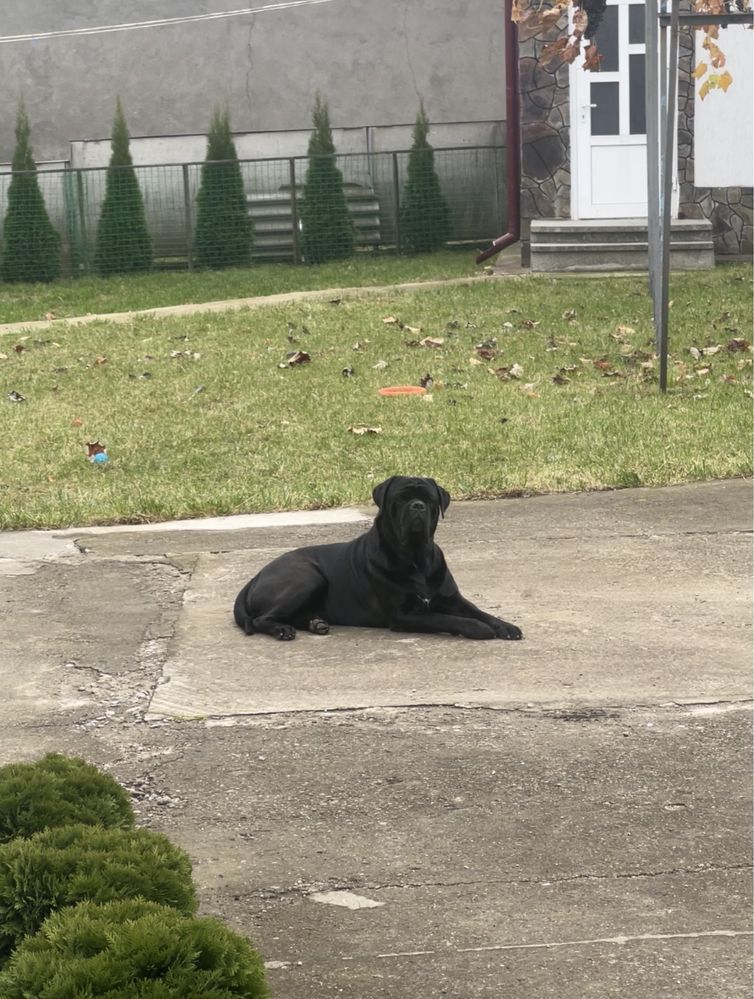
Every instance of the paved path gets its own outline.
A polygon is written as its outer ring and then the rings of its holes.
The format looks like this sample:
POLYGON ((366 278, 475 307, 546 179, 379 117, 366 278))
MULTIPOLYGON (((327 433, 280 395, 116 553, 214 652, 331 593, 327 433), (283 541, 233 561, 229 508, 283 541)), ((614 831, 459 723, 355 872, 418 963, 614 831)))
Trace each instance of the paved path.
MULTIPOLYGON (((520 248, 515 246, 499 255, 493 272, 491 267, 475 276, 421 281, 379 286, 366 286, 298 291, 218 301, 191 303, 112 313, 93 314, 49 320, 33 320, 0 324, 0 336, 36 332, 54 329, 59 335, 67 327, 99 322, 128 323, 139 317, 187 316, 202 313, 234 311, 308 301, 331 301, 335 299, 391 295, 442 288, 454 285, 467 285, 486 281, 513 278, 545 278, 549 280, 561 276, 570 279, 590 279, 604 277, 604 273, 556 273, 538 274, 520 265, 520 248)), ((609 276, 636 278, 636 272, 615 272, 609 276)))
POLYGON ((26 760, 50 749, 82 754, 110 771, 134 793, 142 822, 166 832, 190 852, 205 912, 216 913, 255 942, 267 959, 273 995, 282 999, 334 996, 364 999, 604 997, 727 999, 748 995, 751 987, 750 571, 751 483, 729 482, 658 490, 636 490, 452 505, 438 537, 465 593, 524 627, 524 643, 478 643, 347 628, 286 644, 240 634, 230 619, 231 599, 252 571, 279 552, 302 543, 350 538, 369 524, 370 510, 330 511, 288 519, 266 517, 131 529, 0 534, 0 681, 0 757, 26 760))

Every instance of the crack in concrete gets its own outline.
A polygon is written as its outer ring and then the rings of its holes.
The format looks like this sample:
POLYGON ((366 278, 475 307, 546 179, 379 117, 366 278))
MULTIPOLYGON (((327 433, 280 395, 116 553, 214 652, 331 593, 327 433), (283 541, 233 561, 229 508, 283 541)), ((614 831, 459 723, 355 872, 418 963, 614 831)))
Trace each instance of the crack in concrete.
POLYGON ((513 887, 531 886, 548 887, 581 882, 607 882, 722 873, 751 872, 754 868, 751 862, 731 865, 706 864, 694 867, 642 872, 623 872, 608 874, 585 873, 547 879, 519 879, 491 878, 460 881, 403 881, 391 883, 363 882, 354 880, 301 884, 279 889, 259 889, 235 895, 239 899, 259 899, 270 900, 297 897, 305 898, 313 893, 328 891, 377 892, 383 890, 402 889, 455 888, 490 886, 513 887))
POLYGON ((619 722, 624 716, 632 712, 678 712, 712 713, 747 709, 751 710, 754 701, 750 698, 703 701, 675 701, 655 703, 637 702, 631 704, 621 703, 608 703, 574 706, 571 701, 539 706, 477 704, 472 701, 430 702, 411 702, 382 705, 360 705, 280 711, 204 715, 201 720, 206 728, 230 727, 247 719, 272 721, 282 718, 294 719, 315 716, 350 715, 357 716, 388 711, 447 710, 518 714, 528 717, 567 722, 578 721, 590 722, 609 721, 619 722))

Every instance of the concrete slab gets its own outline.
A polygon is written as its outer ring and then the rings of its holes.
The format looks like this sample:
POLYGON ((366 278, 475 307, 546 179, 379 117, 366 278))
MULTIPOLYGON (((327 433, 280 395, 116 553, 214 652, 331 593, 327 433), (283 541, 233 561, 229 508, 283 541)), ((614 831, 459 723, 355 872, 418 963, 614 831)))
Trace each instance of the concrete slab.
POLYGON ((269 962, 273 993, 296 999, 315 994, 406 998, 428 995, 558 997, 631 995, 651 999, 663 994, 723 999, 742 996, 751 973, 751 858, 750 759, 739 754, 752 735, 747 709, 699 716, 693 708, 581 716, 417 708, 247 720, 232 726, 192 727, 170 758, 155 763, 157 782, 174 788, 172 805, 149 820, 190 851, 204 912, 218 914, 254 941, 269 962), (384 904, 376 909, 351 911, 315 904, 314 893, 345 890, 384 904))
POLYGON ((232 601, 245 580, 282 551, 297 544, 294 534, 283 547, 200 557, 188 589, 165 669, 166 682, 153 694, 149 717, 182 717, 414 704, 467 704, 509 708, 536 705, 655 703, 709 698, 735 700, 751 696, 751 680, 745 668, 750 648, 748 565, 751 551, 748 534, 716 533, 695 521, 699 533, 671 532, 667 523, 658 526, 656 536, 635 534, 636 520, 619 519, 616 494, 597 494, 591 504, 605 507, 585 538, 562 536, 563 522, 541 523, 549 507, 534 500, 510 501, 505 510, 538 505, 541 526, 524 537, 504 519, 496 534, 468 523, 458 532, 449 522, 437 532, 454 575, 469 599, 523 627, 524 643, 474 643, 452 637, 403 635, 377 630, 336 628, 327 638, 301 634, 294 643, 279 643, 262 636, 245 637, 233 624, 232 601), (473 544, 463 536, 474 530, 473 544))

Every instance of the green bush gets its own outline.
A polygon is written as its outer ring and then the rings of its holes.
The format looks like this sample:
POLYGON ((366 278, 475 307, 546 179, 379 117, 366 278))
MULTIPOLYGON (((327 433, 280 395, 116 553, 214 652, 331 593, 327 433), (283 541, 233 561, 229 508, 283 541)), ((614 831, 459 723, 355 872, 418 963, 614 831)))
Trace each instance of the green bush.
POLYGON ((134 815, 128 794, 115 780, 79 758, 71 758, 56 754, 49 754, 34 763, 9 764, 0 768, 0 844, 20 836, 29 836, 40 831, 73 823, 111 827, 133 827, 134 815))
POLYGON ((50 282, 60 275, 60 237, 50 221, 39 184, 29 138, 30 128, 23 102, 18 107, 15 130, 16 142, 12 163, 12 177, 8 190, 8 205, 3 228, 3 253, 0 276, 6 282, 50 282))
POLYGON ((103 829, 90 826, 72 825, 39 833, 27 839, 14 840, 0 847, 0 963, 23 937, 36 932, 52 911, 88 900, 96 902, 140 898, 168 905, 185 914, 195 912, 196 902, 189 858, 163 835, 144 829, 103 829))
POLYGON ((244 939, 211 918, 186 918, 168 907, 141 901, 127 901, 98 905, 87 902, 52 916, 35 936, 26 939, 15 952, 4 972, 0 973, 0 994, 3 999, 26 999, 43 996, 47 999, 72 999, 78 997, 117 999, 234 999, 259 999, 267 995, 262 960, 244 939))
POLYGON ((429 122, 422 104, 418 113, 413 133, 413 141, 408 163, 408 175, 401 204, 401 248, 410 252, 429 252, 437 250, 447 242, 450 236, 450 216, 448 206, 442 193, 439 179, 434 168, 434 151, 428 140, 429 122))
POLYGON ((309 163, 303 191, 303 197, 300 214, 302 226, 302 250, 305 261, 312 264, 346 258, 352 255, 354 250, 354 227, 344 193, 342 175, 336 164, 327 103, 317 94, 313 114, 313 130, 308 147, 309 163))
POLYGON ((153 257, 151 240, 147 228, 143 200, 129 150, 129 135, 122 107, 118 99, 111 140, 111 158, 107 173, 105 195, 101 210, 97 231, 94 264, 99 275, 124 274, 145 271, 151 269, 153 257))
POLYGON ((202 167, 200 188, 197 197, 197 219, 195 237, 195 253, 198 266, 208 268, 219 268, 248 265, 251 261, 253 225, 249 214, 243 180, 230 128, 228 112, 217 109, 209 128, 206 158, 202 167))

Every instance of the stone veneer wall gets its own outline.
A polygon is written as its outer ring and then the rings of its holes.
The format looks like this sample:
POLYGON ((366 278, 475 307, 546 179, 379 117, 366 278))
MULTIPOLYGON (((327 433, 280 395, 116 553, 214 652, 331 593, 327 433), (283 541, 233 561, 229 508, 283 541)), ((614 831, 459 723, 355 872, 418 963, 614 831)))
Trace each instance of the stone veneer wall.
POLYGON ((544 29, 519 24, 519 73, 522 152, 521 217, 522 262, 528 266, 530 254, 530 223, 533 218, 570 218, 571 189, 570 153, 569 66, 557 62, 545 67, 539 60, 543 46, 558 36, 557 29, 544 29))
POLYGON ((694 62, 694 33, 692 29, 682 29, 680 36, 679 90, 678 173, 680 187, 679 214, 680 218, 697 219, 706 218, 712 220, 716 255, 751 255, 753 251, 752 230, 752 188, 733 187, 723 188, 698 188, 694 186, 693 134, 695 89, 692 74, 694 62))

